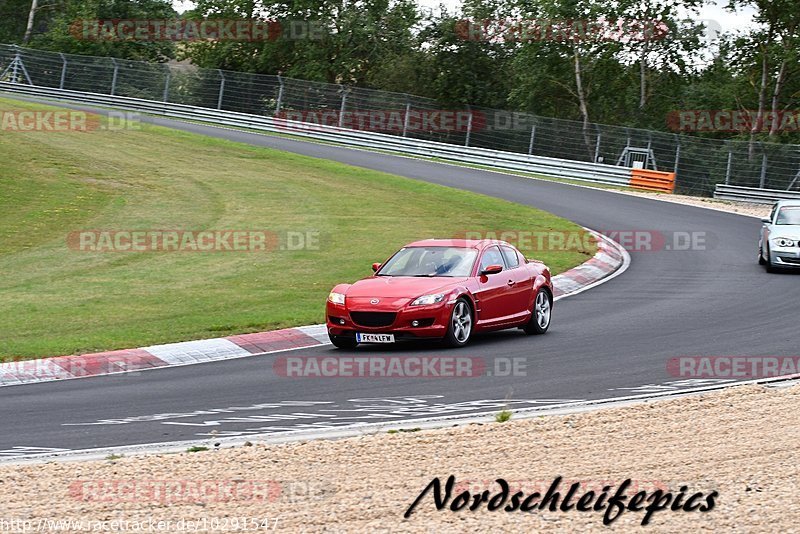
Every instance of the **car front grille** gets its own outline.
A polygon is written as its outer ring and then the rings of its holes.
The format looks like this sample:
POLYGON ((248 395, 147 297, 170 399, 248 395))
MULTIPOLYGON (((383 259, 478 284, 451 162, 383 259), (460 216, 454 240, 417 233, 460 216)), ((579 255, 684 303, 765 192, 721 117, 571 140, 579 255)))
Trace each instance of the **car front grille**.
POLYGON ((780 256, 780 258, 783 262, 787 263, 796 264, 800 265, 800 259, 782 256, 780 256))
POLYGON ((372 327, 381 327, 390 326, 395 321, 396 313, 390 312, 349 312, 353 322, 361 326, 372 327))

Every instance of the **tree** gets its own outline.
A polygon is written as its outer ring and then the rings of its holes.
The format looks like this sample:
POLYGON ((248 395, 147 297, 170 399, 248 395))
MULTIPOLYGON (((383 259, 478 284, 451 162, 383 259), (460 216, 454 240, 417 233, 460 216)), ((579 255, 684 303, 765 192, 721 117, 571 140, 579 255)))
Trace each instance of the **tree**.
POLYGON ((569 97, 580 118, 585 148, 589 157, 593 159, 594 145, 590 132, 592 92, 595 87, 593 80, 595 76, 603 77, 603 70, 613 63, 620 47, 619 42, 605 39, 602 32, 597 32, 596 22, 603 19, 602 5, 590 0, 543 0, 533 3, 523 0, 513 0, 508 13, 519 13, 519 28, 514 28, 511 34, 520 36, 520 43, 514 59, 515 71, 518 75, 511 97, 517 103, 530 99, 531 94, 541 95, 545 92, 547 100, 564 99, 559 93, 569 97))
POLYGON ((484 19, 485 12, 469 11, 461 15, 445 13, 429 18, 429 25, 420 33, 419 41, 424 44, 427 61, 425 74, 427 94, 447 107, 462 107, 470 105, 481 107, 506 107, 511 80, 509 72, 512 68, 507 44, 486 39, 468 26, 484 19))
POLYGON ((33 47, 61 52, 156 62, 163 62, 175 57, 175 43, 170 41, 150 40, 88 39, 76 31, 75 23, 84 20, 167 20, 174 19, 176 14, 169 0, 67 0, 62 4, 52 4, 53 12, 45 23, 42 32, 32 34, 30 45, 33 47))
POLYGON ((23 37, 22 44, 27 44, 30 38, 33 28, 35 14, 37 10, 38 4, 37 0, 31 0, 31 6, 29 12, 27 24, 25 33, 23 37))
POLYGON ((0 0, 0 43, 23 43, 23 39, 28 38, 41 26, 46 26, 57 6, 48 2, 44 3, 30 0, 0 0))
POLYGON ((419 20, 420 16, 412 0, 358 0, 353 2, 341 0, 230 0, 200 0, 190 16, 208 18, 254 18, 277 21, 283 29, 274 40, 255 42, 197 42, 187 47, 184 56, 199 66, 271 74, 279 74, 311 80, 362 86, 379 80, 373 73, 380 71, 388 72, 393 61, 413 55, 415 44, 411 29, 419 20))
POLYGON ((795 0, 730 0, 728 8, 734 11, 737 7, 750 6, 757 8, 756 22, 760 25, 746 34, 739 36, 734 40, 740 51, 737 58, 747 64, 749 72, 758 71, 758 80, 753 84, 757 97, 757 114, 750 133, 750 157, 754 156, 756 136, 764 127, 767 103, 769 99, 772 116, 768 137, 773 138, 779 134, 780 124, 780 112, 789 108, 795 99, 791 97, 784 103, 784 91, 789 77, 794 77, 798 72, 797 46, 800 42, 800 7, 795 0))
POLYGON ((706 0, 618 0, 615 5, 607 14, 617 27, 623 30, 620 40, 622 45, 619 59, 622 63, 638 61, 638 85, 639 89, 638 108, 640 113, 644 111, 652 94, 652 88, 649 82, 654 71, 662 73, 671 71, 683 75, 687 75, 687 61, 700 53, 703 47, 700 37, 705 29, 701 23, 681 19, 681 13, 698 15, 698 9, 706 0))

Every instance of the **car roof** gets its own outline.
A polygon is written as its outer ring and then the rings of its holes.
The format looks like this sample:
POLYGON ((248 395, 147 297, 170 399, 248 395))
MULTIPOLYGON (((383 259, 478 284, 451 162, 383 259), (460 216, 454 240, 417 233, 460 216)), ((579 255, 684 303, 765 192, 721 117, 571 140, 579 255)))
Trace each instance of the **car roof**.
POLYGON ((800 207, 800 200, 781 200, 777 202, 777 203, 779 207, 800 207))
POLYGON ((481 249, 492 244, 499 244, 511 246, 507 242, 487 239, 478 240, 466 239, 427 239, 408 244, 405 248, 416 247, 432 247, 430 246, 445 247, 470 248, 481 249))

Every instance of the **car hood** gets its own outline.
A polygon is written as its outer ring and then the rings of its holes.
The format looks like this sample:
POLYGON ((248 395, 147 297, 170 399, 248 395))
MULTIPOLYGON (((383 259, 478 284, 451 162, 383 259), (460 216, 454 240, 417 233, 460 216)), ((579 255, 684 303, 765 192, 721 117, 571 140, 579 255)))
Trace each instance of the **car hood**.
POLYGON ((773 225, 771 228, 771 237, 780 237, 797 240, 800 240, 800 225, 773 225))
POLYGON ((399 277, 377 276, 360 280, 350 286, 346 292, 348 298, 368 297, 373 298, 415 298, 422 295, 441 292, 467 281, 467 278, 432 277, 399 277))

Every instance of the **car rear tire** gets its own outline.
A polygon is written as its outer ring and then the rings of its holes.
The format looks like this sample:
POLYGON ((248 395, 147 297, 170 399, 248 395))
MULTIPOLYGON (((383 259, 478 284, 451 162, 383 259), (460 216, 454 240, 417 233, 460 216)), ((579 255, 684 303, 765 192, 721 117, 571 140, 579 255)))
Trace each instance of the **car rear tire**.
POLYGON ((550 292, 545 288, 540 288, 536 296, 533 309, 533 312, 529 321, 523 328, 524 332, 529 335, 544 335, 548 330, 550 325, 552 312, 552 305, 553 301, 550 292))
POLYGON ((332 344, 336 347, 340 349, 354 349, 359 344, 354 337, 340 336, 329 334, 329 338, 332 344))
POLYGON ((471 337, 473 329, 474 318, 472 310, 468 302, 463 298, 459 298, 453 307, 448 325, 447 333, 444 338, 445 344, 451 347, 461 347, 467 344, 471 337))

